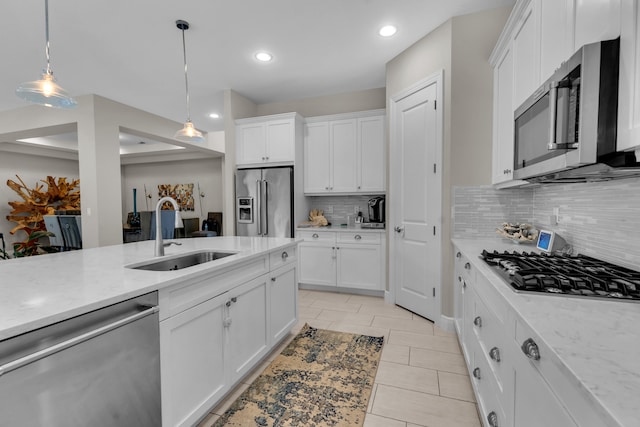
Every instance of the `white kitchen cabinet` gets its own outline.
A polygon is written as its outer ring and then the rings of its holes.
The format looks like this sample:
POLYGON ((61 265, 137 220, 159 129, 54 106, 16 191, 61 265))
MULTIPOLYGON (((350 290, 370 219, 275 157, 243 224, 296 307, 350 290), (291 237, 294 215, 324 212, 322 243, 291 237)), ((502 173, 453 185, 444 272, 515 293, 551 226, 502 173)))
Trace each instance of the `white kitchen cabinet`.
POLYGON ((297 236, 304 239, 299 248, 299 258, 300 284, 317 285, 324 287, 334 287, 380 291, 385 289, 386 282, 385 244, 380 232, 368 232, 348 231, 340 232, 324 231, 298 231, 297 236))
POLYGON ((229 388, 229 378, 225 366, 225 327, 227 294, 224 294, 204 302, 161 322, 160 327, 161 349, 162 403, 162 417, 164 426, 193 425, 201 416, 202 407, 210 407, 226 393, 229 388))
POLYGON ((286 113, 277 115, 236 120, 236 163, 238 167, 290 165, 295 163, 295 153, 299 137, 297 130, 301 125, 301 117, 295 113, 286 113))
POLYGON ((574 33, 574 41, 573 50, 574 52, 586 44, 617 38, 620 34, 621 4, 621 0, 593 1, 577 0, 573 0, 574 6, 574 21, 572 26, 574 33))
POLYGON ((514 110, 526 100, 537 88, 540 82, 540 71, 539 67, 540 59, 539 26, 539 2, 534 0, 530 2, 519 19, 513 32, 512 46, 513 50, 513 71, 514 69, 513 102, 514 110))
POLYGON ((549 78, 562 62, 568 59, 574 51, 572 25, 576 0, 539 0, 540 29, 540 84, 549 78))
POLYGON ((340 194, 355 194, 362 193, 369 194, 384 193, 385 179, 384 113, 380 110, 309 118, 307 118, 305 126, 304 153, 304 193, 311 195, 340 194))
MULTIPOLYGON (((619 88, 618 121, 617 148, 624 151, 640 149, 640 34, 638 30, 640 23, 640 8, 637 0, 624 0, 621 6, 621 18, 620 61, 619 88)), ((635 156, 640 158, 640 153, 635 156)))
POLYGON ((230 382, 236 382, 250 370, 266 353, 268 349, 270 328, 267 321, 267 286, 269 279, 269 275, 263 275, 228 292, 228 298, 227 302, 228 308, 228 363, 226 369, 231 371, 230 382))
POLYGON ((511 45, 509 44, 497 61, 494 67, 494 98, 493 106, 494 112, 493 123, 492 168, 492 184, 499 184, 513 180, 514 158, 514 117, 513 94, 513 57, 511 45))
POLYGON ((271 317, 269 322, 270 328, 270 336, 271 342, 278 342, 288 333, 295 324, 297 320, 297 282, 296 271, 294 262, 271 273, 269 283, 270 315, 271 317))

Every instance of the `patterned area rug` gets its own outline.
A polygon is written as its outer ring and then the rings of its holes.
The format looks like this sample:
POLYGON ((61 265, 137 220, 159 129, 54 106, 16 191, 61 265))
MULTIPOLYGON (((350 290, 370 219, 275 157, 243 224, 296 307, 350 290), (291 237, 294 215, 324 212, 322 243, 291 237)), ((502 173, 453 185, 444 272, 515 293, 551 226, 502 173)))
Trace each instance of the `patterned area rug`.
POLYGON ((305 324, 299 334, 215 423, 213 427, 232 426, 244 427, 261 426, 277 427, 284 426, 314 427, 327 426, 362 426, 380 358, 384 337, 374 337, 316 329, 305 324))

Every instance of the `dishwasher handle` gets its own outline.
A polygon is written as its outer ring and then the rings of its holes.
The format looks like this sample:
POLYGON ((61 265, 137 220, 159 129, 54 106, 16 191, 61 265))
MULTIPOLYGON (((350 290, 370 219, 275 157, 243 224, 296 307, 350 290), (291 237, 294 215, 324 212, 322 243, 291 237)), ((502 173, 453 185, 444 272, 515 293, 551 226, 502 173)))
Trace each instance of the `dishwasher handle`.
POLYGON ((138 320, 147 316, 159 312, 159 306, 148 307, 144 310, 135 314, 82 334, 39 351, 30 354, 0 366, 0 377, 5 374, 61 351, 105 333, 138 320))

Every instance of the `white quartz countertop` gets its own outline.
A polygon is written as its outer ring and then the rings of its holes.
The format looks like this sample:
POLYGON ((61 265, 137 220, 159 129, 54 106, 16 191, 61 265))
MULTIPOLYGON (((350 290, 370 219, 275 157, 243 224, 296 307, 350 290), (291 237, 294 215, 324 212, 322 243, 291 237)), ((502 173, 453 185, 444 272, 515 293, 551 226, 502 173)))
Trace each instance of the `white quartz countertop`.
POLYGON ((349 226, 345 227, 343 226, 336 225, 334 226, 327 226, 317 227, 313 226, 309 227, 297 227, 296 229, 297 231, 328 232, 362 232, 366 233, 369 232, 379 233, 383 233, 387 230, 385 229, 361 228, 362 227, 349 226))
POLYGON ((554 363, 570 378, 575 378, 581 393, 611 426, 638 426, 640 421, 640 303, 625 302, 521 293, 517 293, 487 264, 479 258, 483 249, 503 251, 535 251, 535 245, 517 245, 500 238, 480 240, 453 239, 453 244, 468 257, 478 273, 483 274, 506 300, 518 316, 532 328, 553 352, 554 363))
POLYGON ((24 258, 0 261, 0 340, 4 339, 121 301, 189 279, 208 274, 215 270, 244 261, 295 243, 296 239, 252 237, 232 237, 222 236, 209 238, 175 239, 181 246, 173 245, 165 248, 165 257, 200 250, 216 250, 238 253, 215 261, 175 271, 149 271, 129 269, 124 266, 154 259, 154 240, 24 258))

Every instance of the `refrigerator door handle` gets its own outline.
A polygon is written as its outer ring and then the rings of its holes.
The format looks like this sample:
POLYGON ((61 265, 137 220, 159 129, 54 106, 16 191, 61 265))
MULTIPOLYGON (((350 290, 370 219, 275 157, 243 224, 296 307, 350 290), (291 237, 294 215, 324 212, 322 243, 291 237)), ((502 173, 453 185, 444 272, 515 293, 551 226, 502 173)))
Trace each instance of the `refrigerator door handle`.
POLYGON ((262 202, 261 197, 262 193, 261 192, 261 180, 257 180, 256 183, 256 210, 253 216, 256 218, 257 230, 257 236, 262 234, 261 226, 262 216, 262 202))
POLYGON ((265 220, 264 229, 264 234, 266 237, 269 233, 268 226, 269 222, 268 211, 269 213, 268 204, 268 182, 267 180, 263 180, 264 186, 264 191, 263 195, 264 197, 264 216, 265 220))

